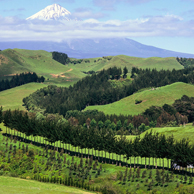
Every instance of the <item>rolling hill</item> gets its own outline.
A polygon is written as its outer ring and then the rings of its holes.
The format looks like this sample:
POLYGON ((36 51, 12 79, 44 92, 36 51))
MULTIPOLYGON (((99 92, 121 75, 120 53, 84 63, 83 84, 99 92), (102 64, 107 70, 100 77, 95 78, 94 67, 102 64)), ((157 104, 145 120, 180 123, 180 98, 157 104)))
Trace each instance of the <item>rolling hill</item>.
POLYGON ((133 66, 143 68, 155 68, 159 70, 162 69, 182 69, 183 67, 174 57, 162 58, 157 57, 145 58, 131 57, 124 55, 106 57, 88 58, 89 63, 84 60, 79 64, 74 65, 74 64, 63 65, 52 59, 52 53, 46 51, 40 50, 32 51, 34 50, 14 49, 8 49, 6 50, 0 51, 0 77, 4 76, 8 76, 13 74, 30 71, 30 72, 34 71, 38 74, 43 75, 49 78, 51 78, 53 74, 65 74, 67 71, 69 75, 76 76, 78 79, 85 76, 81 71, 99 71, 105 68, 105 69, 109 68, 113 66, 122 67, 122 68, 126 66, 130 71, 133 66), (69 72, 70 68, 72 70, 69 72))
POLYGON ((46 51, 40 50, 34 51, 30 50, 16 49, 8 49, 6 50, 0 51, 0 79, 8 78, 18 73, 27 72, 35 72, 39 75, 44 76, 46 79, 43 84, 33 83, 7 90, 0 93, 0 97, 1 99, 0 104, 6 109, 16 109, 14 108, 25 109, 22 106, 22 99, 32 93, 41 88, 51 84, 59 86, 68 87, 87 75, 82 72, 95 71, 99 71, 103 69, 107 69, 111 67, 115 66, 123 68, 126 66, 128 68, 129 72, 133 66, 144 68, 155 68, 159 70, 162 69, 182 69, 183 67, 178 63, 176 59, 172 57, 168 58, 160 58, 156 57, 148 58, 143 58, 131 57, 123 55, 108 57, 89 58, 89 63, 84 60, 79 64, 74 65, 74 64, 63 65, 52 59, 52 54, 46 51))
MULTIPOLYGON (((174 135, 173 136, 177 142, 178 141, 179 141, 183 139, 183 138, 188 139, 190 140, 190 144, 193 145, 194 143, 194 128, 190 123, 183 127, 184 126, 176 127, 168 127, 156 128, 152 128, 144 132, 140 135, 140 138, 143 138, 148 131, 149 134, 152 130, 153 133, 159 133, 159 135, 165 135, 167 137, 174 135)), ((138 136, 132 135, 126 135, 126 138, 129 140, 133 140, 138 136)), ((117 135, 117 137, 120 137, 120 135, 117 135)))
POLYGON ((52 59, 52 53, 51 53, 44 51, 37 50, 37 51, 26 50, 16 49, 8 49, 0 52, 0 78, 8 77, 17 74, 24 72, 35 72, 39 75, 43 75, 46 79, 48 83, 52 82, 55 84, 63 84, 61 85, 67 84, 68 86, 71 85, 65 82, 71 78, 71 82, 75 82, 81 78, 85 76, 82 72, 78 74, 76 70, 72 69, 67 66, 63 65, 52 59), (72 76, 70 78, 65 75, 66 71, 67 73, 72 76))
POLYGON ((178 69, 182 69, 183 67, 174 57, 164 58, 155 57, 149 58, 145 58, 131 57, 122 55, 107 57, 90 58, 87 60, 91 61, 86 63, 84 59, 80 64, 72 64, 64 65, 52 59, 52 53, 45 51, 41 50, 37 50, 11 49, 0 51, 0 79, 24 72, 36 72, 37 74, 45 77, 48 84, 58 84, 64 86, 68 86, 76 82, 87 75, 82 72, 95 71, 99 71, 103 69, 107 69, 111 67, 115 66, 123 68, 126 66, 130 72, 133 66, 145 69, 146 68, 155 68, 158 70, 164 69, 168 69, 172 70, 173 68, 178 69))
POLYGON ((92 110, 96 109, 105 113, 106 114, 113 114, 120 115, 118 114, 131 115, 135 115, 139 114, 143 112, 148 108, 153 105, 154 106, 162 106, 165 104, 172 104, 175 100, 180 98, 184 95, 188 95, 189 97, 194 96, 194 86, 192 85, 180 82, 176 82, 176 83, 169 85, 157 88, 146 89, 143 91, 132 94, 134 95, 129 96, 111 104, 103 105, 92 106, 88 106, 85 110, 92 110), (141 100, 143 101, 139 104, 135 104, 135 100, 141 100))

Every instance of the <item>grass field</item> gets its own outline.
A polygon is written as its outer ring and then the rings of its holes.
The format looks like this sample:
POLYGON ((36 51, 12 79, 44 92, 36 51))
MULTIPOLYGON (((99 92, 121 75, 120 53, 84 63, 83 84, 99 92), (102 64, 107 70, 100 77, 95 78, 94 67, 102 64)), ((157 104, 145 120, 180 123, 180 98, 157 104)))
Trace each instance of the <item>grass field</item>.
POLYGON ((23 98, 28 96, 32 93, 36 91, 36 90, 47 86, 46 84, 36 83, 30 83, 28 84, 27 84, 20 86, 7 90, 0 92, 0 106, 4 107, 3 108, 3 110, 11 109, 12 110, 18 109, 23 110, 25 110, 25 107, 21 105, 23 104, 22 100, 23 98))
POLYGON ((132 57, 124 55, 119 55, 113 57, 106 66, 106 68, 108 68, 114 66, 125 68, 123 67, 127 66, 129 70, 131 70, 133 66, 144 69, 149 68, 151 69, 156 68, 157 70, 166 69, 172 70, 173 68, 178 69, 183 69, 183 66, 178 63, 174 57, 164 58, 154 57, 148 58, 144 58, 132 57))
POLYGON ((105 113, 106 114, 115 114, 120 115, 118 114, 131 115, 136 115, 141 113, 151 106, 162 106, 165 104, 172 104, 175 100, 180 98, 184 95, 188 95, 189 97, 194 96, 194 86, 192 85, 180 82, 176 82, 176 83, 162 87, 157 88, 153 89, 148 89, 141 92, 134 93, 134 94, 128 97, 124 98, 119 101, 115 102, 114 103, 105 105, 87 106, 85 110, 92 110, 96 109, 105 113), (134 104, 136 99, 138 100, 142 100, 142 103, 138 104, 134 104))
POLYGON ((38 182, 38 181, 22 179, 10 177, 0 176, 0 194, 91 194, 96 192, 90 192, 79 189, 73 187, 69 187, 55 184, 46 183, 38 182))
MULTIPOLYGON (((192 123, 190 123, 185 126, 185 127, 181 125, 180 127, 170 127, 156 128, 152 128, 144 132, 140 135, 140 138, 144 137, 144 136, 148 131, 148 133, 152 131, 153 133, 158 132, 159 134, 163 134, 167 137, 171 136, 172 135, 174 136, 175 140, 179 141, 180 140, 184 138, 190 140, 190 144, 194 145, 194 126, 192 126, 192 123)), ((135 139, 138 136, 132 135, 125 135, 126 139, 131 140, 135 139)), ((120 137, 120 135, 117 135, 117 137, 120 137)))
MULTIPOLYGON (((1 92, 0 93, 0 105, 2 105, 5 110, 11 108, 12 110, 16 108, 23 109, 22 104, 22 99, 32 93, 39 89, 48 85, 55 85, 59 86, 68 87, 72 85, 82 78, 86 76, 82 71, 97 71, 111 67, 115 66, 123 68, 125 65, 130 71, 133 66, 144 68, 169 69, 182 69, 183 67, 177 62, 175 58, 158 58, 156 57, 144 59, 144 58, 129 57, 124 55, 115 56, 110 60, 103 58, 95 58, 89 59, 90 63, 83 62, 79 64, 74 65, 74 64, 63 65, 52 59, 52 53, 40 50, 32 51, 34 50, 14 49, 8 49, 6 50, 0 51, 0 79, 9 78, 18 73, 27 72, 36 72, 40 76, 44 76, 46 79, 44 84, 38 84, 32 83, 22 86, 1 92)), ((116 108, 121 106, 119 114, 121 113, 126 114, 131 114, 131 112, 128 113, 128 107, 136 114, 133 109, 134 107, 129 106, 128 100, 123 99, 123 101, 119 102, 116 108), (125 109, 122 107, 124 105, 125 109), (128 104, 126 107, 126 103, 128 104)), ((112 104, 106 107, 104 112, 108 112, 112 113, 115 112, 115 108, 112 104)), ((144 104, 147 102, 137 105, 139 109, 144 104)), ((86 109, 93 109, 93 107, 89 107, 86 109)))
POLYGON ((36 51, 31 50, 17 49, 8 49, 0 52, 0 56, 5 60, 0 59, 0 74, 1 80, 4 76, 9 78, 15 74, 25 72, 36 72, 37 74, 45 77, 48 84, 58 84, 64 86, 68 86, 73 83, 77 82, 80 79, 86 75, 82 72, 78 72, 75 68, 68 67, 67 65, 63 65, 52 59, 52 53, 49 52, 36 50, 36 51))

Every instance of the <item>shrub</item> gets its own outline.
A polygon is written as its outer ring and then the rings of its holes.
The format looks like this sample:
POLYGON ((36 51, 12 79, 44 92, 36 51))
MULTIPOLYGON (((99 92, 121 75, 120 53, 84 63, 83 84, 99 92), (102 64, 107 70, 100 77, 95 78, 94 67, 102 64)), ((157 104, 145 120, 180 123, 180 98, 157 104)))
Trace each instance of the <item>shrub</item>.
POLYGON ((123 191, 120 190, 120 188, 114 185, 111 184, 113 183, 107 182, 101 187, 100 191, 101 189, 102 194, 123 194, 123 191))
POLYGON ((141 100, 137 100, 136 98, 135 103, 135 104, 139 104, 143 101, 141 100))

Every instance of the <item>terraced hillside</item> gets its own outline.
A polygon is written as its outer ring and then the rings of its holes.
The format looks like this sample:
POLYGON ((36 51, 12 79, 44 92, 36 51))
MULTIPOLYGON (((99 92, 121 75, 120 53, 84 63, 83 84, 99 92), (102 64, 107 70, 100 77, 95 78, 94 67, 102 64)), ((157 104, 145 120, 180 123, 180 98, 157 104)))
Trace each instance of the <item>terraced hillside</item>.
POLYGON ((180 98, 184 95, 190 96, 188 97, 194 96, 194 86, 192 85, 180 82, 176 82, 176 83, 162 87, 156 88, 145 89, 144 91, 138 92, 132 95, 122 99, 119 101, 109 104, 105 105, 89 106, 84 110, 92 110, 97 109, 98 111, 102 111, 106 114, 115 114, 120 115, 118 114, 131 115, 136 115, 141 113, 151 106, 162 106, 165 104, 172 104, 175 100, 180 98), (136 99, 137 100, 141 100, 143 101, 139 104, 135 104, 136 99))

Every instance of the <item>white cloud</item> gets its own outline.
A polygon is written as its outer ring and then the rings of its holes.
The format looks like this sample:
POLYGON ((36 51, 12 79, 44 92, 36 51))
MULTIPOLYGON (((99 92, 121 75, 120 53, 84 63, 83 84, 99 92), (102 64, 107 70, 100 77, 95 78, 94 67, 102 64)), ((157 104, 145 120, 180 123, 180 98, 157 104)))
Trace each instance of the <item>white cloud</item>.
POLYGON ((127 3, 131 5, 135 5, 145 3, 152 1, 154 0, 93 0, 93 4, 96 6, 102 7, 105 10, 113 10, 115 9, 114 6, 119 3, 127 3))
POLYGON ((85 19, 86 18, 93 18, 97 19, 106 17, 108 15, 101 12, 98 12, 94 13, 92 9, 88 8, 78 8, 78 10, 77 8, 73 14, 72 12, 72 16, 79 18, 85 19))
POLYGON ((41 41, 61 41, 65 39, 78 38, 91 38, 132 37, 144 37, 148 36, 153 37, 160 36, 164 36, 168 37, 173 36, 185 36, 194 37, 194 21, 184 21, 181 17, 174 15, 166 15, 164 16, 156 16, 133 20, 119 21, 121 20, 110 20, 103 22, 99 21, 96 19, 89 19, 81 21, 60 22, 52 21, 42 21, 38 20, 34 21, 29 21, 23 20, 13 17, 5 17, 7 18, 0 17, 0 41, 34 41, 32 40, 41 41))

